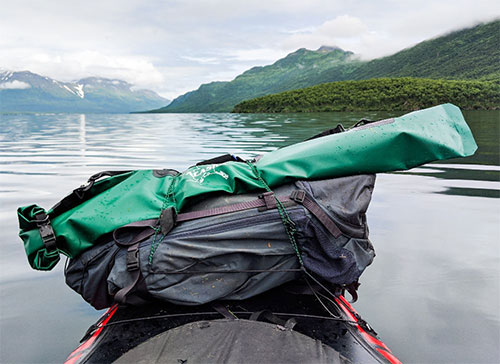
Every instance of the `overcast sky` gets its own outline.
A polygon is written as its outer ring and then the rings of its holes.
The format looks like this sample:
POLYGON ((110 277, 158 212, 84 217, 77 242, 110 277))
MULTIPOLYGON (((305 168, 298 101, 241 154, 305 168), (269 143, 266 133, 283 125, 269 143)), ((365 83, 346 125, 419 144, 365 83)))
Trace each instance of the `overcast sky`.
POLYGON ((229 80, 252 66, 269 64, 299 48, 315 49, 322 45, 337 46, 354 52, 365 60, 390 54, 424 40, 483 21, 488 21, 500 16, 500 1, 486 0, 433 0, 366 0, 362 1, 350 0, 259 0, 255 1, 223 0, 206 1, 196 0, 171 0, 159 1, 137 0, 89 0, 83 1, 61 0, 0 0, 0 68, 11 70, 28 70, 64 81, 70 81, 89 76, 98 76, 123 79, 141 88, 149 88, 170 99, 196 88, 202 83, 218 80, 229 80))

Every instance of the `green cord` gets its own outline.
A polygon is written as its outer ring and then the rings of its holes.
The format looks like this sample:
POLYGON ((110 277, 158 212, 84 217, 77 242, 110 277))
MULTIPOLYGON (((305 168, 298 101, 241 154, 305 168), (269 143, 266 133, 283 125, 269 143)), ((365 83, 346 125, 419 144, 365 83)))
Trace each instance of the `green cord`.
MULTIPOLYGON (((177 176, 174 176, 169 186, 165 195, 161 211, 165 210, 169 202, 171 202, 174 209, 177 214, 177 210, 175 196, 173 192, 176 179, 177 176)), ((153 257, 159 245, 164 239, 167 235, 162 235, 161 239, 157 240, 158 232, 161 231, 161 227, 156 227, 155 232, 152 243, 150 253, 148 259, 149 263, 152 264, 153 257)))
POLYGON ((295 223, 291 219, 288 214, 285 208, 281 202, 276 196, 268 185, 262 177, 257 169, 254 164, 247 160, 246 162, 250 167, 266 191, 273 193, 273 196, 276 202, 276 205, 278 210, 287 234, 289 238, 291 244, 294 249, 299 261, 300 265, 303 266, 303 261, 295 237, 297 231, 295 223))
POLYGON ((159 245, 164 239, 166 236, 167 235, 162 235, 161 239, 157 240, 158 232, 162 229, 159 227, 155 229, 155 233, 154 235, 152 244, 150 252, 148 259, 149 263, 152 264, 153 257, 159 245))

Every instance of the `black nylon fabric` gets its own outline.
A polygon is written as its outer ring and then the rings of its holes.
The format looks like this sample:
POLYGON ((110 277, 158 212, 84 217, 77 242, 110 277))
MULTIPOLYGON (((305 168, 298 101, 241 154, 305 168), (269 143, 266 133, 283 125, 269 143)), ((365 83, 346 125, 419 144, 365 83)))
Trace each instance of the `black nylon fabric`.
POLYGON ((112 267, 113 267, 116 254, 121 250, 116 244, 112 241, 105 244, 99 245, 82 253, 77 259, 71 259, 65 270, 66 284, 78 293, 89 303, 97 309, 102 309, 111 306, 114 302, 113 297, 109 294, 107 280, 112 267))
POLYGON ((332 348, 323 344, 319 341, 297 332, 274 324, 245 320, 215 320, 213 321, 200 321, 184 325, 167 331, 152 338, 126 353, 114 362, 118 364, 131 363, 170 363, 174 364, 185 363, 195 364, 226 363, 290 363, 305 364, 310 363, 349 364, 349 361, 332 348))

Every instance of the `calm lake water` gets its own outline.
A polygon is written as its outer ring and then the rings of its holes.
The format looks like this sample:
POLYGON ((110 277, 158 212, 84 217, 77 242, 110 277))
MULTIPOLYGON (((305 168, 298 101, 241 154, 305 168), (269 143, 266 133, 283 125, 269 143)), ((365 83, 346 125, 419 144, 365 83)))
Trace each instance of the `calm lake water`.
MULTIPOLYGON (((29 267, 18 232, 16 207, 33 203, 49 208, 96 172, 112 169, 172 168, 182 170, 200 160, 227 152, 247 157, 304 139, 341 122, 347 127, 363 117, 378 119, 402 114, 364 112, 355 113, 291 114, 286 115, 184 114, 123 115, 29 114, 0 115, 0 224, 2 231, 0 262, 0 362, 61 362, 77 346, 86 329, 101 315, 65 285, 61 262, 52 272, 35 272, 29 267)), ((499 111, 465 113, 480 147, 474 157, 423 166, 404 173, 379 174, 368 216, 372 240, 378 256, 361 278, 360 297, 355 306, 403 363, 500 363, 500 208, 499 111)))

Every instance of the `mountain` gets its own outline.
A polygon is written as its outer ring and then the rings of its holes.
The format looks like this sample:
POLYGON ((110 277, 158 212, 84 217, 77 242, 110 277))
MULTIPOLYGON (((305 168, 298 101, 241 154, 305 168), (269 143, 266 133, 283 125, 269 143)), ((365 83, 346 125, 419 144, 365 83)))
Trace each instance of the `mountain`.
POLYGON ((201 85, 198 90, 189 92, 175 99, 169 105, 151 112, 230 112, 233 106, 245 100, 279 92, 311 86, 332 81, 357 80, 385 77, 403 77, 495 80, 500 79, 500 48, 498 44, 498 35, 500 31, 500 20, 461 30, 433 39, 425 41, 390 56, 368 61, 361 61, 351 52, 347 52, 335 47, 322 47, 315 51, 300 49, 269 66, 252 68, 229 82, 217 82, 201 85))
POLYGON ((347 52, 335 47, 322 47, 316 51, 312 51, 302 48, 290 54, 271 65, 262 67, 255 67, 236 77, 232 82, 217 82, 201 85, 199 89, 185 94, 177 98, 167 107, 154 111, 159 112, 223 112, 231 110, 233 106, 243 100, 276 92, 317 84, 317 76, 327 71, 336 79, 346 79, 351 71, 360 63, 354 56, 352 52, 347 52))
POLYGON ((0 70, 0 112, 43 112, 116 113, 146 110, 164 105, 169 101, 150 90, 134 90, 133 85, 121 80, 93 77, 85 78, 75 82, 62 82, 27 71, 17 72, 0 70))

